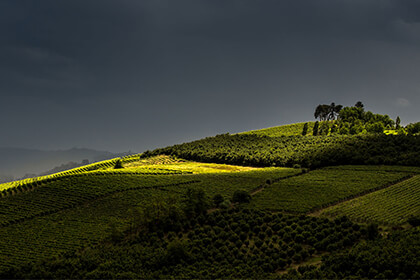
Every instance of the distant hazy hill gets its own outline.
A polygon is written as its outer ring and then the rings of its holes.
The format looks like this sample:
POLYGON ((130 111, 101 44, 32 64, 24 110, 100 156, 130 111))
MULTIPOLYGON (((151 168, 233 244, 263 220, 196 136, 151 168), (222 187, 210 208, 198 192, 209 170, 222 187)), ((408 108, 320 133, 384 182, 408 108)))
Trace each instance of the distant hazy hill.
POLYGON ((26 174, 38 174, 70 162, 75 162, 79 163, 86 158, 90 162, 108 159, 119 155, 110 152, 79 148, 73 148, 68 150, 48 151, 18 148, 0 148, 0 180, 13 176, 16 178, 22 177, 26 174))

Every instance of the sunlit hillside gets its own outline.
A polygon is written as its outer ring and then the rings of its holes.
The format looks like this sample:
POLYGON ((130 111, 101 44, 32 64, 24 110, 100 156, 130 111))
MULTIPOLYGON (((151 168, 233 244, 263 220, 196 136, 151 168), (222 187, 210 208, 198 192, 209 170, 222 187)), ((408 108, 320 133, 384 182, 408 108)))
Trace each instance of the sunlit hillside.
MULTIPOLYGON (((290 277, 295 274, 302 278, 338 275, 333 265, 325 268, 321 263, 334 261, 345 262, 337 253, 349 250, 352 255, 364 243, 390 236, 390 230, 399 229, 396 233, 406 242, 417 248, 413 242, 420 234, 415 228, 420 206, 415 198, 420 195, 418 153, 419 137, 411 135, 302 135, 303 123, 232 135, 226 134, 130 156, 103 161, 46 176, 1 184, 0 213, 0 244, 2 251, 0 258, 0 277, 6 278, 195 278, 290 277)), ((400 248, 414 258, 419 254, 395 241, 388 248, 400 248)), ((373 243, 362 250, 376 250, 373 243)), ((391 273, 400 273, 403 268, 395 267, 391 273)), ((418 268, 414 267, 409 275, 414 276, 418 268)), ((315 124, 309 123, 308 132, 315 124)), ((391 250, 387 255, 396 257, 391 250)))

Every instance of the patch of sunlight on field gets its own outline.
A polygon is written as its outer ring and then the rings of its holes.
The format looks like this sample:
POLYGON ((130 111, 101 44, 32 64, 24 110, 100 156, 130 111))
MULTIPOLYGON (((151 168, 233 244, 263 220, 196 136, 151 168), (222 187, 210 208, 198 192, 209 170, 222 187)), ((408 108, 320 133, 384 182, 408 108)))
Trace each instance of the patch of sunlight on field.
MULTIPOLYGON (((166 170, 171 170, 191 173, 196 174, 214 173, 237 172, 256 170, 260 170, 261 168, 248 167, 231 165, 224 164, 206 163, 194 162, 176 158, 170 156, 162 155, 157 156, 145 159, 141 159, 138 161, 125 164, 123 169, 125 172, 134 171, 132 172, 144 170, 145 168, 150 169, 157 170, 161 169, 166 170)), ((107 170, 113 170, 111 168, 107 170)))
POLYGON ((395 130, 384 130, 384 134, 389 135, 398 135, 398 132, 395 130))

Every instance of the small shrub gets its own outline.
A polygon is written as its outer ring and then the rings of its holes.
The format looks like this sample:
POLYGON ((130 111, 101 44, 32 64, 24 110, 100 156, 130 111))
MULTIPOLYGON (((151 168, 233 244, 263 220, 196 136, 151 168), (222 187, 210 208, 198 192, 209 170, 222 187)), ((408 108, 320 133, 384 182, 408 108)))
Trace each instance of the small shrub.
POLYGON ((223 209, 227 209, 229 208, 231 204, 230 200, 226 199, 221 203, 220 202, 219 207, 223 209))
POLYGON ((238 190, 234 192, 232 200, 233 200, 233 202, 243 203, 247 203, 249 202, 251 197, 250 196, 246 191, 240 190, 238 190))
POLYGON ((123 168, 123 167, 122 163, 120 159, 119 159, 115 162, 114 169, 119 169, 123 168))
POLYGON ((374 224, 369 224, 367 228, 367 238, 371 240, 376 239, 374 238, 378 237, 379 233, 378 225, 374 224))
POLYGON ((410 216, 407 221, 411 226, 416 227, 420 225, 420 217, 414 216, 410 216))
POLYGON ((220 205, 224 200, 223 196, 220 194, 216 194, 213 198, 213 202, 216 207, 219 207, 220 205))

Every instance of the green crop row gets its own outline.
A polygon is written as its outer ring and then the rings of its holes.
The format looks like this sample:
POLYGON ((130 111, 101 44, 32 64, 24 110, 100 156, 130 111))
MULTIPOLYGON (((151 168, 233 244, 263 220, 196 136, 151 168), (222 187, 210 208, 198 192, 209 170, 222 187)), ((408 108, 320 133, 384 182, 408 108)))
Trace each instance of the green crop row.
POLYGON ((31 264, 28 269, 11 274, 0 273, 0 278, 4 276, 27 279, 54 279, 58 278, 93 279, 124 279, 128 278, 139 279, 166 279, 171 278, 182 279, 257 278, 269 279, 276 278, 277 273, 311 259, 316 253, 340 251, 353 244, 366 235, 366 229, 344 218, 337 219, 333 221, 313 217, 285 215, 259 211, 230 211, 215 211, 203 217, 181 220, 179 229, 158 229, 152 232, 130 236, 129 242, 109 242, 71 254, 42 261, 31 264))
POLYGON ((150 175, 133 175, 127 172, 123 177, 119 174, 114 175, 106 171, 100 171, 71 176, 47 183, 38 188, 0 199, 0 227, 2 254, 0 258, 0 269, 11 266, 64 253, 97 243, 110 234, 110 226, 114 221, 121 230, 127 229, 133 217, 130 209, 138 208, 154 199, 161 200, 174 199, 180 203, 187 187, 204 189, 209 201, 213 195, 218 193, 222 194, 227 198, 231 198, 234 191, 238 189, 250 190, 269 181, 274 181, 280 178, 301 173, 300 169, 272 168, 242 172, 207 174, 192 174, 168 176, 150 175))
POLYGON ((172 176, 146 175, 136 175, 128 173, 117 174, 104 170, 74 175, 48 182, 37 188, 0 199, 0 227, 2 254, 0 258, 0 271, 4 268, 68 252, 100 242, 112 232, 112 224, 122 231, 128 228, 133 220, 137 218, 132 210, 141 208, 151 201, 175 200, 177 204, 182 201, 187 188, 203 189, 209 201, 215 194, 220 194, 226 199, 230 199, 236 190, 244 190, 250 192, 258 187, 264 189, 255 195, 247 207, 259 209, 263 208, 298 212, 302 213, 326 204, 330 204, 347 197, 377 187, 381 187, 411 174, 407 169, 396 167, 391 170, 379 170, 383 167, 372 167, 368 172, 349 166, 321 169, 302 174, 300 169, 274 168, 266 168, 242 172, 176 175, 172 176), (286 204, 278 203, 286 198, 286 204))
POLYGON ((379 189, 407 178, 411 174, 404 171, 388 171, 347 169, 347 167, 333 167, 312 171, 304 175, 286 179, 267 187, 262 191, 256 194, 252 200, 250 207, 278 210, 289 212, 305 213, 319 209, 338 202, 352 198, 359 195, 379 189))
POLYGON ((104 174, 104 176, 95 176, 95 174, 89 174, 89 176, 73 176, 49 183, 35 189, 0 199, 0 225, 5 226, 25 220, 40 216, 46 215, 66 209, 72 208, 99 198, 118 192, 136 189, 154 188, 197 182, 188 177, 176 176, 172 178, 165 176, 137 175, 115 176, 111 174, 104 174))
POLYGON ((42 184, 47 183, 61 179, 66 178, 70 176, 77 175, 102 168, 106 168, 110 167, 114 165, 117 159, 111 159, 113 160, 108 160, 83 166, 68 170, 49 175, 42 176, 15 181, 6 183, 0 184, 0 191, 10 190, 8 192, 15 191, 19 188, 30 188, 38 186, 42 184))
MULTIPOLYGON (((87 175, 92 174, 96 175, 105 174, 126 174, 128 173, 134 175, 162 175, 185 174, 190 173, 177 170, 173 170, 161 168, 147 168, 147 167, 132 169, 111 169, 119 158, 115 158, 83 166, 49 175, 32 178, 0 184, 0 197, 8 196, 14 194, 34 189, 42 185, 66 179, 70 177, 87 175)), ((140 155, 134 155, 132 156, 127 156, 121 159, 124 163, 128 163, 139 160, 140 155)))
POLYGON ((271 137, 263 135, 245 134, 238 134, 232 135, 225 134, 155 150, 149 154, 155 155, 164 154, 195 161, 253 166, 286 166, 291 167, 297 164, 306 167, 315 168, 334 165, 352 164, 363 165, 376 165, 380 164, 393 165, 420 166, 420 153, 418 149, 420 145, 420 137, 399 135, 364 135, 344 136, 340 135, 324 136, 291 136, 271 137))
POLYGON ((153 199, 166 199, 171 194, 157 189, 137 189, 123 192, 118 192, 104 197, 99 200, 92 200, 87 204, 72 208, 64 209, 62 211, 39 216, 0 228, 0 245, 2 254, 0 256, 0 271, 6 268, 14 266, 21 266, 26 263, 65 254, 86 247, 97 244, 112 233, 112 225, 115 224, 117 228, 122 230, 129 226, 131 217, 128 209, 141 205, 153 199))
POLYGON ((128 163, 139 160, 142 154, 132 155, 126 156, 122 158, 116 158, 93 163, 79 167, 64 171, 48 175, 31 178, 15 181, 0 184, 0 191, 6 191, 2 194, 19 192, 26 189, 31 189, 45 183, 48 183, 52 181, 56 181, 58 179, 66 178, 70 176, 84 174, 88 172, 99 170, 104 170, 112 167, 115 165, 116 161, 120 159, 124 163, 128 163))
POLYGON ((412 178, 378 191, 366 195, 331 207, 323 210, 321 213, 322 216, 332 217, 345 215, 354 220, 360 222, 373 222, 388 225, 397 225, 406 223, 408 218, 412 215, 420 215, 420 176, 418 175, 412 178))

